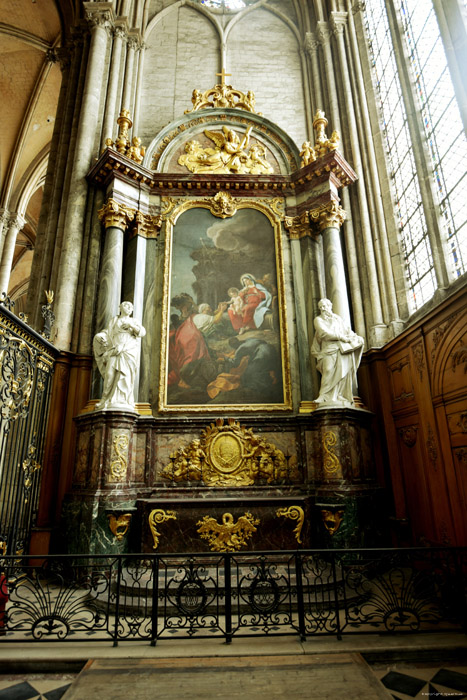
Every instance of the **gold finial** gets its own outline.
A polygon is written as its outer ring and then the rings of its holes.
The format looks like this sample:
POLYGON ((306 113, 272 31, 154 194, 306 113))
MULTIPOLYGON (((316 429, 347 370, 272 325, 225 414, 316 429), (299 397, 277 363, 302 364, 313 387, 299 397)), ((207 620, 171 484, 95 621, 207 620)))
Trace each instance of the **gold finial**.
POLYGON ((46 299, 48 304, 52 304, 54 299, 54 292, 51 290, 44 290, 45 292, 46 299))
POLYGON ((328 140, 325 130, 328 122, 323 111, 321 110, 317 110, 313 122, 313 126, 316 132, 315 143, 315 151, 317 158, 325 155, 329 152, 336 150, 340 140, 339 135, 337 131, 333 131, 331 136, 328 140))
POLYGON ((117 120, 119 127, 118 135, 114 143, 110 137, 105 139, 105 148, 115 148, 120 154, 124 155, 134 161, 138 164, 142 163, 146 151, 145 147, 141 145, 141 138, 137 136, 133 136, 130 142, 129 132, 133 124, 131 119, 129 110, 122 109, 117 120))

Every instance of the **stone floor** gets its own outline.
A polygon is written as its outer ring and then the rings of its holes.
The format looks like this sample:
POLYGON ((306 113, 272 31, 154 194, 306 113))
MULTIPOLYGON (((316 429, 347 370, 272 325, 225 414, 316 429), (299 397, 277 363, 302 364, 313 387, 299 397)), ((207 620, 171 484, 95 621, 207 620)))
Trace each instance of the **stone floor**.
POLYGON ((200 640, 168 641, 153 647, 147 644, 122 644, 115 648, 105 643, 74 644, 26 643, 17 644, 2 642, 0 646, 0 700, 132 700, 161 699, 180 700, 227 696, 244 700, 291 698, 314 700, 328 700, 340 698, 347 700, 399 700, 441 698, 467 698, 467 638, 463 635, 364 635, 345 638, 341 641, 331 638, 314 638, 304 643, 296 638, 237 639, 229 646, 219 640, 200 640))

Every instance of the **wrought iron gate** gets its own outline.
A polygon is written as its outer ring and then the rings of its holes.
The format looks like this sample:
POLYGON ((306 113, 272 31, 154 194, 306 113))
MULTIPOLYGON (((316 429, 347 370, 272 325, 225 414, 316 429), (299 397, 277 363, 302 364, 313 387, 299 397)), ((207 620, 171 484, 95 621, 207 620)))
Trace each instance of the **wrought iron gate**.
POLYGON ((15 554, 27 551, 30 533, 36 518, 41 476, 41 465, 49 406, 51 382, 57 350, 53 345, 27 325, 24 320, 14 315, 2 300, 0 304, 0 546, 7 553, 15 554))

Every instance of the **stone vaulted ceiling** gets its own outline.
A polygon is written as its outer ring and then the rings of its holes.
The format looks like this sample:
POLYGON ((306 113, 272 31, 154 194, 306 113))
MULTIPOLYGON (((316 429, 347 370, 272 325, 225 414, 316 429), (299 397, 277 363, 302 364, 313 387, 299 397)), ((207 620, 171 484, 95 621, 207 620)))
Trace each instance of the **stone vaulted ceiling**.
POLYGON ((24 279, 28 277, 37 226, 48 154, 53 132, 61 80, 61 71, 53 52, 62 42, 64 27, 71 26, 74 11, 72 0, 0 0, 0 116, 1 120, 0 141, 0 208, 12 213, 20 213, 26 220, 26 224, 18 236, 9 291, 14 296, 20 296, 24 279))

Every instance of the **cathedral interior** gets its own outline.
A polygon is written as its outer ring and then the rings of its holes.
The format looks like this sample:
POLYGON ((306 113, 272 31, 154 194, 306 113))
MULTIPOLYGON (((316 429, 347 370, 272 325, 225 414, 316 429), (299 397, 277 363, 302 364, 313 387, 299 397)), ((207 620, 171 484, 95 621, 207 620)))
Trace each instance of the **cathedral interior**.
POLYGON ((467 178, 467 10, 463 0, 7 0, 2 3, 0 188, 0 448, 0 541, 4 555, 89 554, 93 555, 160 554, 467 546, 467 313, 467 178))

